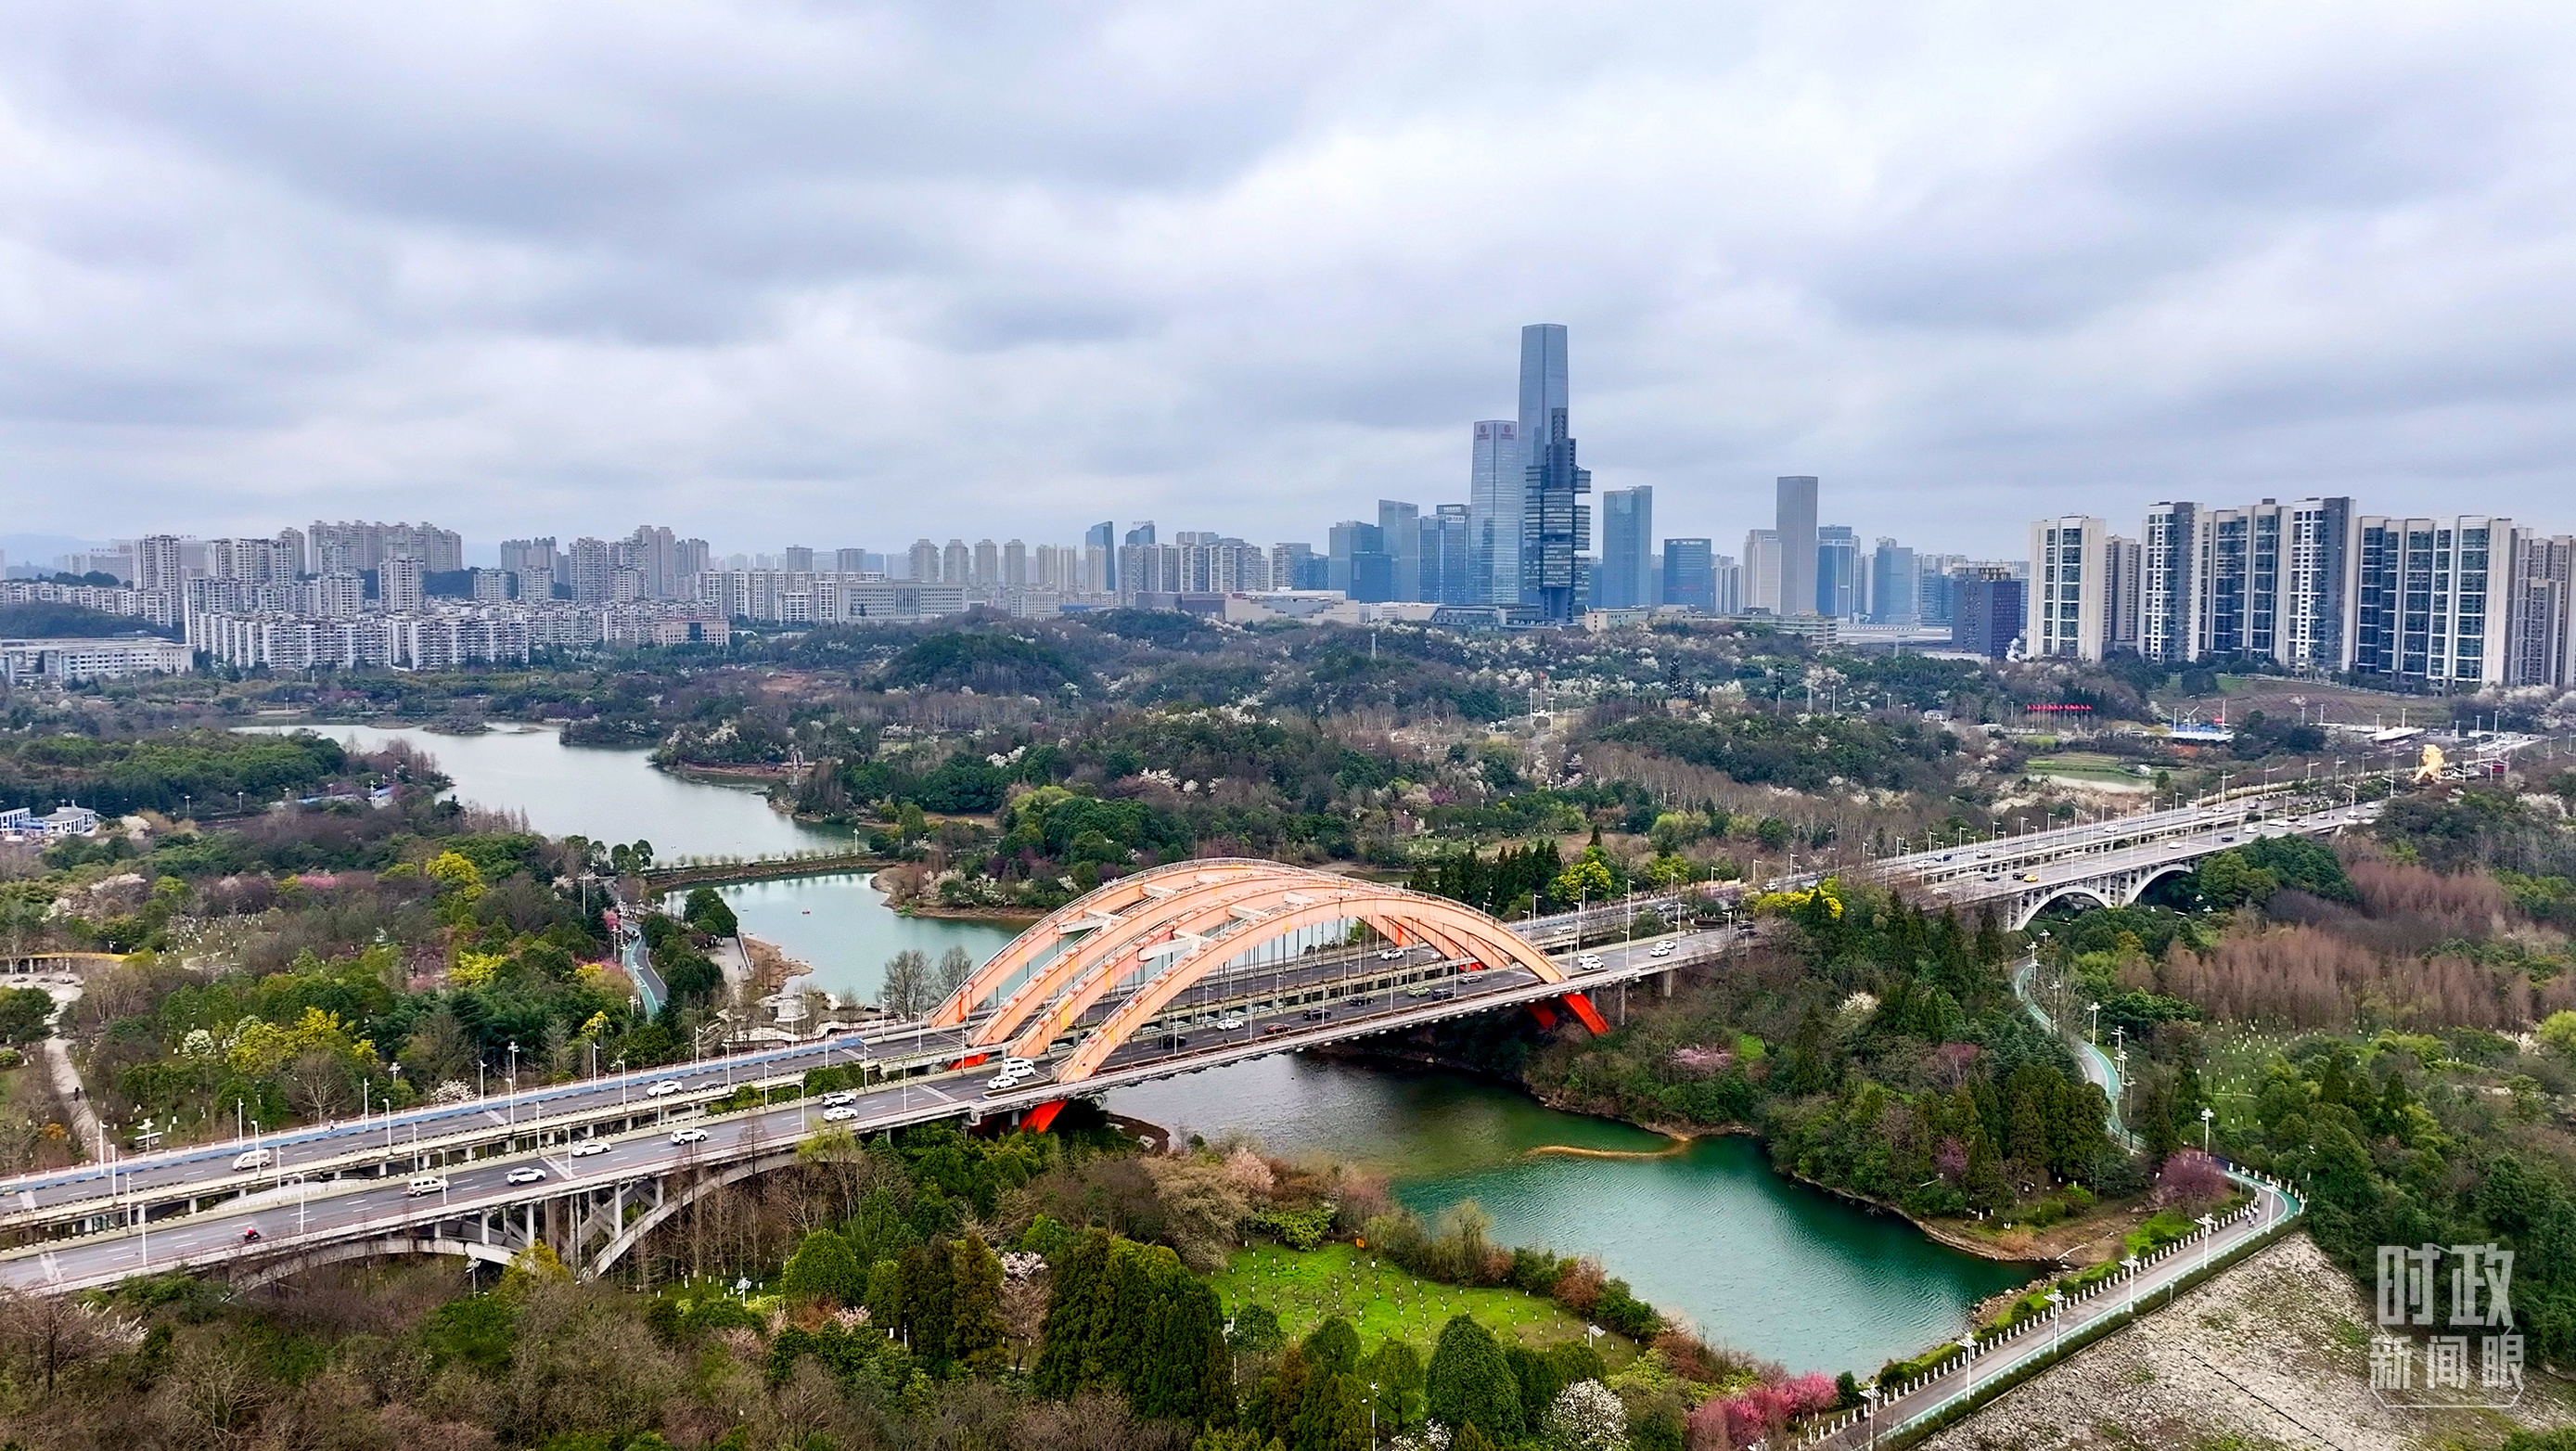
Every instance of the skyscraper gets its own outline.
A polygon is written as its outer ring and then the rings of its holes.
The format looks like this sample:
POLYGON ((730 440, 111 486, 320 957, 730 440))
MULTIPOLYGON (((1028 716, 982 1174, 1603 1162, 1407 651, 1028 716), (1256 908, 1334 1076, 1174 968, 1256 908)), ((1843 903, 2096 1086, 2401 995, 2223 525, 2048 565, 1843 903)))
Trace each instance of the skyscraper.
POLYGON ((1339 590, 1355 602, 1379 602, 1388 600, 1393 586, 1391 559, 1384 546, 1383 533, 1377 525, 1355 520, 1337 523, 1330 528, 1328 588, 1339 590))
POLYGON ((1776 482, 1775 530, 1780 554, 1777 599, 1757 602, 1767 604, 1783 617, 1816 613, 1817 519, 1818 479, 1814 476, 1779 476, 1776 482))
POLYGON ((1546 447, 1529 470, 1523 505, 1522 534, 1522 603, 1534 607, 1541 623, 1571 623, 1588 605, 1589 580, 1590 508, 1577 500, 1590 492, 1590 473, 1577 465, 1577 451, 1565 407, 1550 410, 1546 447))
POLYGON ((1742 564, 1742 608, 1781 615, 1783 553, 1779 532, 1775 529, 1754 529, 1746 534, 1742 564))
MULTIPOLYGON (((1518 476, 1526 484, 1529 468, 1542 464, 1551 442, 1552 417, 1558 412, 1570 410, 1567 328, 1560 324, 1532 324, 1522 328, 1517 433, 1524 456, 1518 476)), ((1531 602, 1528 567, 1516 558, 1517 568, 1507 585, 1497 591, 1496 602, 1531 602)), ((1528 496, 1525 486, 1513 503, 1514 524, 1520 544, 1525 545, 1531 533, 1525 514, 1528 496)))
POLYGON ((1601 496, 1601 552, 1591 603, 1596 607, 1613 608, 1641 606, 1660 602, 1651 597, 1653 539, 1651 486, 1627 489, 1605 491, 1601 496))
POLYGON ((1849 619, 1858 616, 1862 588, 1859 576, 1859 553, 1857 532, 1847 526, 1823 526, 1817 531, 1815 612, 1822 616, 1849 619))
POLYGON ((1527 458, 1515 420, 1485 420, 1474 424, 1468 514, 1469 546, 1476 578, 1471 603, 1511 603, 1518 599, 1519 576, 1520 504, 1525 485, 1527 458))
POLYGON ((2194 658, 2198 509, 2194 502, 2159 502, 2147 512, 2140 554, 2139 652, 2146 661, 2170 665, 2186 664, 2194 658))
POLYGON ((1381 499, 1378 503, 1378 523, 1382 549, 1391 560, 1390 592, 1384 598, 1395 601, 1417 601, 1423 598, 1421 587, 1423 560, 1421 546, 1420 510, 1414 503, 1381 499))
POLYGON ((1870 613, 1874 622, 1882 625, 1913 626, 1919 623, 1917 569, 1914 551, 1889 537, 1878 538, 1871 560, 1870 613))
MULTIPOLYGON (((1693 608, 1704 614, 1718 614, 1714 555, 1710 538, 1669 538, 1663 541, 1664 574, 1662 603, 1693 608)), ((1605 494, 1605 540, 1609 534, 1607 503, 1614 494, 1605 494)))
POLYGON ((1116 589, 1115 566, 1115 549, 1116 545, 1114 521, 1103 521, 1089 528, 1085 535, 1086 559, 1097 559, 1098 570, 1091 584, 1094 590, 1110 593, 1116 589))
POLYGON ((1435 517, 1421 523, 1422 581, 1421 600, 1444 605, 1471 605, 1483 603, 1484 582, 1474 569, 1470 519, 1471 506, 1444 503, 1436 507, 1435 517))

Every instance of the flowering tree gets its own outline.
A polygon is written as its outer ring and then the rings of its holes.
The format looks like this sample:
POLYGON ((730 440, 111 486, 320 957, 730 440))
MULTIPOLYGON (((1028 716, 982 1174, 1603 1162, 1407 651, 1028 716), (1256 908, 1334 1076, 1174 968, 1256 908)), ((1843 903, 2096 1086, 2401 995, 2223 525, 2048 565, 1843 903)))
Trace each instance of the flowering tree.
POLYGON ((2223 1199, 2227 1192, 2227 1182, 2223 1171, 2215 1159, 2200 1150, 2182 1149, 2168 1156, 2157 1178, 2155 1197, 2159 1204, 2195 1213, 2203 1212, 2223 1199))
POLYGON ((1546 1444, 1554 1451, 1627 1451, 1625 1409, 1618 1397, 1597 1380, 1585 1379, 1566 1386, 1543 1412, 1542 1429, 1546 1444))

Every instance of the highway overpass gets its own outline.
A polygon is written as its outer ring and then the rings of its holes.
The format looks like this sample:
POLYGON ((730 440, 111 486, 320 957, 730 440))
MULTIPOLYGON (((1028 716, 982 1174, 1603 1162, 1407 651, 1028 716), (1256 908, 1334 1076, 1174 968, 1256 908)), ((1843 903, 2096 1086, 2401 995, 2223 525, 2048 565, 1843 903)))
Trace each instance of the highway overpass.
MULTIPOLYGON (((831 1128, 860 1136, 945 1117, 1045 1124, 1068 1099, 1235 1062, 1515 1007, 1603 1027, 1603 994, 1719 962, 1751 940, 1749 924, 1686 920, 1674 896, 1612 901, 1509 926, 1445 899, 1265 861, 1183 861, 1112 881, 1021 934, 932 1015, 782 1048, 594 1079, 0 1180, 0 1283, 37 1290, 93 1287, 148 1270, 212 1268, 251 1280, 338 1258, 425 1251, 498 1261, 540 1242, 587 1275, 605 1274, 669 1215, 725 1184, 794 1162, 798 1145, 831 1128), (862 1086, 830 1106, 802 1093, 809 1070, 859 1066, 862 1086), (1037 1065, 1030 1080, 993 1090, 991 1061, 1008 1054, 1037 1065), (1376 929, 1365 946, 1349 945, 1354 922, 1376 929), (407 1192, 419 1175, 445 1181, 430 1193, 407 1192)), ((2255 821, 2247 804, 2128 818, 1882 861, 1872 872, 1927 904, 2008 911, 2017 927, 2053 899, 2132 900, 2149 880, 2265 832, 2333 833, 2369 818, 2371 804, 2313 806, 2255 821)))

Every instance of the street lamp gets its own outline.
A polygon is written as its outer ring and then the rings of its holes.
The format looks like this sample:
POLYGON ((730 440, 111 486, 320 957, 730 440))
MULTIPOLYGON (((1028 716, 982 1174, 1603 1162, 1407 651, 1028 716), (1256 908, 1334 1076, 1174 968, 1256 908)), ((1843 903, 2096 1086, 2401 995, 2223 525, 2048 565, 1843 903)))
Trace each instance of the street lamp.
POLYGON ((1875 1431, 1875 1408, 1882 1391, 1874 1382, 1860 1388, 1860 1393, 1864 1399, 1864 1417, 1869 1429, 1869 1446, 1874 1449, 1876 1444, 1875 1431))
POLYGON ((2138 1256, 2132 1255, 2123 1259, 2120 1263, 2126 1274, 2130 1286, 2129 1309, 2134 1315, 2137 1303, 2136 1281, 2137 1273, 2142 1263, 2138 1256))
POLYGON ((2209 1267, 2217 1223, 2213 1216, 2205 1214, 2196 1221, 2203 1230, 2204 1255, 2203 1264, 2204 1274, 2209 1267))
POLYGON ((1973 1360, 1978 1347, 1978 1342, 1974 1334, 1971 1333, 1960 1338, 1957 1343, 1966 1353, 1963 1367, 1965 1378, 1962 1395, 1963 1402, 1973 1396, 1973 1360))
POLYGON ((2091 1015, 2090 1041, 2094 1047, 2098 1048, 2098 1014, 2101 1005, 2097 1002, 2088 1003, 2088 1011, 2091 1015))
POLYGON ((2214 1118, 2214 1110, 2208 1106, 2204 1106, 2200 1112, 2200 1117, 2203 1123, 2204 1131, 2204 1153, 2209 1153, 2210 1145, 2211 1125, 2214 1118))
POLYGON ((2044 1297, 2050 1308, 2052 1331, 2052 1356, 2056 1354, 2059 1348, 2062 1331, 2062 1319, 2060 1313, 2060 1307, 2064 1298, 2061 1292, 2052 1289, 2044 1297))

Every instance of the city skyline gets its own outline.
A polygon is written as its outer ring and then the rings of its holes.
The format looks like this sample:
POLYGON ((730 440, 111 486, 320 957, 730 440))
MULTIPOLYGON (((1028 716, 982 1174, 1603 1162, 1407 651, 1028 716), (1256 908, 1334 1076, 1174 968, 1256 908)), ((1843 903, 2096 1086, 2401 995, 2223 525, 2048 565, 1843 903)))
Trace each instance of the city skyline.
POLYGON ((27 14, 0 74, 23 160, 5 186, 13 300, 0 352, 0 472, 12 533, 98 537, 100 499, 213 538, 312 514, 413 518, 423 497, 470 537, 577 533, 605 511, 744 546, 824 519, 890 542, 1004 511, 1059 539, 1098 517, 1166 517, 1222 496, 1245 537, 1453 488, 1459 424, 1523 416, 1496 359, 1531 317, 1582 334, 1579 434, 1603 488, 1650 487, 1678 527, 1730 542, 1764 523, 1767 480, 1811 472, 1841 494, 1845 517, 1938 551, 1988 551, 2080 490, 2090 511, 2127 518, 2160 498, 2366 495, 2412 515, 2468 492, 2520 517, 2565 492, 2576 380, 2561 355, 2572 205, 2549 139, 2571 103, 2554 86, 2576 22, 2550 9, 2164 12, 2142 25, 2083 15, 1885 15, 1828 9, 1588 15, 1573 73, 1494 41, 1513 13, 1389 18, 1356 8, 1190 22, 1126 11, 1040 16, 759 13, 676 6, 598 34, 459 15, 452 46, 418 47, 393 17, 284 11, 249 20, 91 9, 27 14), (1250 33, 1270 35, 1257 85, 1239 64, 1250 33))

